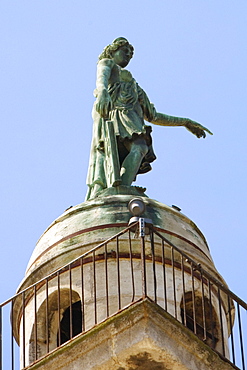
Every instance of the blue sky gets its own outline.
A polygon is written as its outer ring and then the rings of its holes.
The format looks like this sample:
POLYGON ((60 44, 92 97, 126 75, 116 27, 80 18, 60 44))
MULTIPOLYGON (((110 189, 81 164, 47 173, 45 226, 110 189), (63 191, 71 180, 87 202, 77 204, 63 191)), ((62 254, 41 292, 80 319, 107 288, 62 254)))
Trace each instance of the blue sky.
POLYGON ((0 302, 13 295, 24 275, 27 264, 36 242, 48 225, 68 207, 83 202, 86 192, 86 178, 92 127, 91 111, 93 102, 97 58, 104 47, 117 37, 126 36, 135 48, 135 55, 128 68, 160 112, 194 119, 213 131, 214 136, 199 140, 183 128, 153 127, 153 138, 155 151, 158 158, 149 174, 139 176, 137 184, 146 187, 148 196, 169 205, 178 205, 187 216, 193 220, 205 235, 217 268, 235 293, 246 300, 246 211, 247 206, 246 193, 247 186, 246 167, 247 106, 246 102, 247 66, 247 2, 220 0, 179 1, 155 0, 151 1, 127 0, 123 3, 108 0, 102 1, 27 0, 23 1, 2 0, 0 4, 0 45, 1 49, 0 70, 1 175, 0 190, 1 197, 0 220, 1 270, 0 302))

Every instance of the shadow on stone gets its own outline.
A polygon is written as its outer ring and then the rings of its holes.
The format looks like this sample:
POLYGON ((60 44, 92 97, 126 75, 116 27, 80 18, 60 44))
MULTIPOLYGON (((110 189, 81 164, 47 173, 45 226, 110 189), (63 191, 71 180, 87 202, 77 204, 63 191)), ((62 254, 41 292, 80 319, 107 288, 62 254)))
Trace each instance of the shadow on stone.
POLYGON ((140 353, 137 355, 130 356, 130 357, 127 361, 128 365, 129 365, 128 369, 131 370, 148 370, 152 369, 153 370, 168 370, 164 365, 162 362, 158 362, 154 360, 150 354, 146 352, 142 352, 144 353, 140 353))

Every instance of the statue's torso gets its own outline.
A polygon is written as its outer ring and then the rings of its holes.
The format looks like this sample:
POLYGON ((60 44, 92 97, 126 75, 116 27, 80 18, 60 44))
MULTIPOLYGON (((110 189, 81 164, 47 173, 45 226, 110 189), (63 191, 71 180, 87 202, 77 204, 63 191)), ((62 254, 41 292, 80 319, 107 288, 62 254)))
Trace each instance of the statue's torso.
POLYGON ((138 93, 137 84, 132 75, 128 70, 123 69, 118 66, 114 66, 117 67, 113 69, 113 78, 110 78, 108 88, 109 93, 111 97, 113 105, 113 108, 123 110, 130 110, 134 109, 134 110, 138 109, 139 110, 138 114, 142 116, 142 111, 138 107, 138 93))

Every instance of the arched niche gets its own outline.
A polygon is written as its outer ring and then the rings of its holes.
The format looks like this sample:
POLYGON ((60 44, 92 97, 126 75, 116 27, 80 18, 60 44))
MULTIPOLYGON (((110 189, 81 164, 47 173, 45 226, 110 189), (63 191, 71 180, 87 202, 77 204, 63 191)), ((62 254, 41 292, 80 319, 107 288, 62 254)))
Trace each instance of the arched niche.
POLYGON ((78 334, 82 331, 82 320, 78 319, 79 315, 78 311, 78 307, 81 307, 81 302, 79 294, 75 291, 71 291, 67 288, 61 288, 59 291, 57 290, 48 295, 48 300, 45 299, 40 306, 36 314, 36 320, 33 324, 32 330, 29 342, 29 363, 33 362, 66 341, 63 335, 63 342, 60 333, 60 340, 58 334, 65 330, 65 326, 70 325, 69 321, 72 316, 72 327, 74 327, 72 331, 72 337, 78 334), (70 315, 70 307, 72 307, 72 315, 70 315), (73 323, 73 317, 77 324, 73 323), (80 329, 77 328, 79 321, 80 329))
POLYGON ((219 339, 219 324, 216 312, 214 308, 211 300, 205 296, 203 297, 200 292, 194 292, 194 298, 192 291, 187 291, 181 301, 180 306, 180 310, 182 322, 186 327, 192 331, 202 340, 211 347, 215 348, 219 339))

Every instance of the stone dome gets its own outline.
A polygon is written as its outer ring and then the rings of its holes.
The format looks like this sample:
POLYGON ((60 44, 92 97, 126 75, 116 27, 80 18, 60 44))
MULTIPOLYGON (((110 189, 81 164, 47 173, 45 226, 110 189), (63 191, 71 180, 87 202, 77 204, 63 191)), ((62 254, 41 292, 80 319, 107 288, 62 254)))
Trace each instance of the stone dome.
MULTIPOLYGON (((131 215, 128 209, 128 202, 135 197, 132 195, 111 195, 82 203, 67 210, 48 227, 38 241, 28 264, 25 276, 18 290, 22 290, 60 268, 128 226, 131 215)), ((208 271, 225 284, 222 278, 218 273, 212 260, 206 240, 202 233, 193 222, 178 210, 144 196, 140 197, 145 204, 146 208, 145 213, 141 216, 151 219, 155 228, 163 235, 198 263, 205 267, 208 271)))

